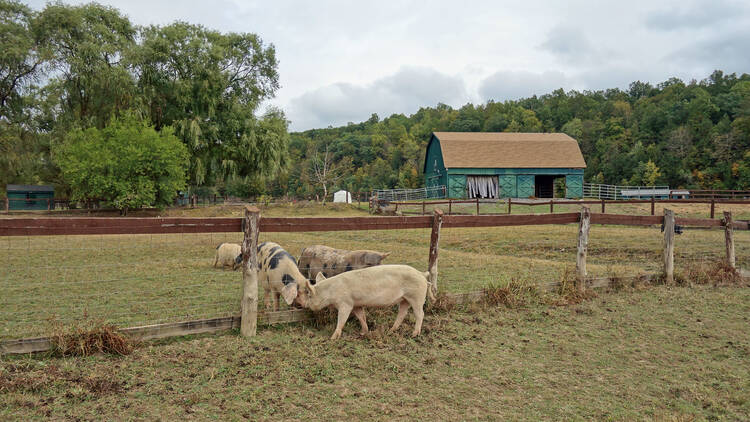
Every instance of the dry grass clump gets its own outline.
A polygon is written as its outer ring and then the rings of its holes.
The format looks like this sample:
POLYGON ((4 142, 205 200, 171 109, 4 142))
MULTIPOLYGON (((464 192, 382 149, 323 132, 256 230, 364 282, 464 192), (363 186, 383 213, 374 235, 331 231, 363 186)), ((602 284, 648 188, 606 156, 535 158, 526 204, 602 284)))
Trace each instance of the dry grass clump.
POLYGON ((706 261, 692 262, 687 265, 685 270, 679 274, 675 274, 675 281, 679 284, 710 284, 715 286, 724 285, 744 285, 746 282, 737 269, 732 267, 724 260, 714 260, 712 261, 706 261))
POLYGON ((337 319, 338 312, 336 309, 327 307, 319 311, 311 312, 313 316, 312 321, 312 325, 317 328, 323 327, 327 325, 336 323, 337 319))
POLYGON ((553 301, 553 304, 560 306, 579 304, 584 301, 597 297, 597 294, 592 289, 588 288, 581 292, 578 289, 576 285, 576 278, 572 270, 568 268, 563 274, 558 286, 557 292, 561 299, 553 301))
POLYGON ((442 313, 448 313, 454 309, 457 303, 455 299, 449 295, 443 292, 441 292, 436 295, 436 300, 432 301, 430 300, 426 308, 425 312, 430 315, 442 313))
POLYGON ((114 325, 85 319, 72 326, 64 326, 59 323, 53 323, 50 338, 52 347, 51 351, 54 356, 88 356, 98 353, 104 353, 124 356, 133 352, 135 346, 133 340, 122 334, 114 325))
POLYGON ((486 305, 495 306, 504 306, 510 308, 516 308, 524 306, 530 298, 539 296, 538 288, 534 285, 520 283, 514 279, 506 285, 502 286, 491 283, 483 289, 484 296, 483 300, 486 305))

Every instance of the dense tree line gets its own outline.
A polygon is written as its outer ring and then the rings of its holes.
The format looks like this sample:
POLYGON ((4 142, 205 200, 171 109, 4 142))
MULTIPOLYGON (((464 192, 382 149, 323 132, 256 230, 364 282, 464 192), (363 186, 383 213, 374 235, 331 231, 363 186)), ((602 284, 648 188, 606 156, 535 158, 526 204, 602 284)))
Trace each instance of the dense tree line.
POLYGON ((399 114, 380 120, 376 114, 364 122, 336 128, 318 129, 292 134, 290 152, 293 161, 302 163, 276 182, 274 189, 277 194, 288 192, 295 195, 309 196, 323 191, 312 171, 322 152, 327 150, 340 173, 336 186, 355 191, 377 188, 410 188, 422 186, 423 156, 431 131, 450 131, 564 132, 578 140, 588 166, 584 175, 587 182, 640 185, 665 184, 674 187, 717 189, 750 189, 750 75, 726 74, 716 71, 705 80, 686 83, 674 77, 653 87, 650 83, 633 82, 626 91, 615 89, 582 92, 558 90, 546 95, 505 102, 490 102, 477 106, 469 104, 457 109, 441 104, 436 107, 423 108, 409 117, 399 114))
POLYGON ((673 187, 724 189, 750 189, 750 75, 725 74, 718 70, 702 81, 685 82, 672 78, 655 86, 634 81, 627 90, 581 91, 557 90, 544 96, 452 108, 443 104, 423 108, 411 116, 396 114, 381 120, 375 113, 365 122, 288 134, 285 113, 272 108, 261 115, 259 105, 273 96, 279 87, 275 49, 252 33, 223 33, 181 21, 165 26, 137 27, 116 9, 93 3, 77 6, 52 3, 37 12, 16 1, 0 0, 0 193, 7 183, 53 183, 59 195, 82 199, 109 194, 110 201, 134 208, 139 203, 165 204, 171 191, 189 186, 200 194, 261 195, 312 197, 343 188, 353 191, 421 187, 424 151, 432 131, 566 132, 578 140, 587 163, 586 181, 616 184, 667 184, 673 187), (73 173, 88 160, 109 160, 95 170, 106 175, 95 187, 90 177, 77 177, 73 173), (161 163, 167 171, 157 173, 148 162, 161 163), (91 155, 92 146, 102 147, 101 155, 91 155), (141 137, 129 136, 134 130, 143 132, 141 137), (175 139, 182 143, 185 151, 174 146, 175 139), (153 179, 145 189, 144 177, 153 179))
POLYGON ((153 203, 168 194, 164 189, 199 187, 208 192, 215 189, 234 190, 236 194, 249 194, 253 186, 261 186, 285 167, 289 140, 286 118, 280 110, 271 109, 259 116, 259 104, 273 96, 279 87, 275 49, 252 33, 222 33, 197 25, 179 22, 164 26, 137 27, 116 9, 92 3, 78 6, 51 3, 38 12, 16 1, 0 0, 0 190, 8 183, 54 183, 60 195, 71 194, 76 198, 97 197, 107 194, 106 184, 116 191, 131 192, 119 200, 132 205, 142 187, 135 182, 150 173, 155 178, 177 178, 176 183, 154 180, 155 191, 142 196, 153 203), (76 160, 75 153, 84 154, 90 145, 112 146, 111 152, 99 154, 98 160, 108 160, 97 169, 112 180, 96 189, 79 182, 69 170, 86 160, 76 160), (156 159, 171 157, 184 171, 172 169, 173 162, 168 163, 169 171, 154 174, 135 164, 150 154, 156 159), (125 148, 108 141, 122 139, 133 130, 144 131, 143 142, 133 141, 125 148), (170 144, 172 137, 179 139, 187 150, 186 155, 170 144), (135 183, 126 189, 113 183, 124 178, 135 183), (148 149, 148 142, 163 142, 160 146, 148 149), (151 134, 150 129, 167 135, 151 134), (111 125, 116 126, 112 131, 104 130, 111 125))

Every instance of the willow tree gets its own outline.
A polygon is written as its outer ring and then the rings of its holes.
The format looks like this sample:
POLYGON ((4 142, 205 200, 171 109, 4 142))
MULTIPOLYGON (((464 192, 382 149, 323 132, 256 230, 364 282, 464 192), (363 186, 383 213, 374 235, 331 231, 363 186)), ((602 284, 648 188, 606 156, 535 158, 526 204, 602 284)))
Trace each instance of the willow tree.
POLYGON ((62 136, 74 127, 104 127, 113 116, 134 106, 134 80, 123 59, 135 45, 136 30, 127 17, 114 8, 92 3, 72 7, 61 3, 50 3, 35 18, 35 29, 42 42, 53 53, 49 63, 54 71, 49 74, 50 79, 45 88, 47 97, 60 99, 52 117, 62 136))
POLYGON ((278 88, 277 62, 273 45, 265 45, 257 35, 246 33, 223 33, 187 23, 178 22, 167 26, 152 26, 142 30, 142 43, 130 58, 137 75, 139 93, 153 125, 158 129, 164 126, 174 126, 176 135, 187 145, 191 153, 189 180, 192 185, 212 185, 231 177, 255 178, 274 175, 285 163, 288 140, 286 119, 280 111, 273 110, 258 119, 256 115, 261 102, 272 97, 278 88))

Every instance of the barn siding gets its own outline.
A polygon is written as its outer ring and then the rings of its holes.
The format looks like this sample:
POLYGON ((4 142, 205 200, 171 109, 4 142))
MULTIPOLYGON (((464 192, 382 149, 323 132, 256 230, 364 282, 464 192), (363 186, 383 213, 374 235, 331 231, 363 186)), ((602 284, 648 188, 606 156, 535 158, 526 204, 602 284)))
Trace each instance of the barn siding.
POLYGON ((439 142, 433 137, 428 145, 427 150, 424 169, 425 179, 425 187, 448 186, 448 174, 444 165, 442 153, 439 142))
POLYGON ((583 193, 582 189, 583 181, 583 169, 559 168, 510 169, 506 168, 452 168, 447 170, 448 178, 448 197, 455 198, 464 198, 466 194, 466 176, 473 175, 497 175, 501 198, 511 197, 516 198, 525 198, 535 195, 535 175, 557 175, 566 177, 566 198, 581 198, 583 193))
POLYGON ((525 198, 535 195, 535 176, 540 175, 564 176, 566 180, 566 198, 579 198, 583 196, 583 177, 584 169, 578 168, 445 168, 442 151, 439 139, 433 135, 427 147, 424 166, 425 186, 430 187, 443 185, 447 187, 447 196, 451 198, 466 198, 466 177, 472 175, 497 175, 501 197, 525 198))

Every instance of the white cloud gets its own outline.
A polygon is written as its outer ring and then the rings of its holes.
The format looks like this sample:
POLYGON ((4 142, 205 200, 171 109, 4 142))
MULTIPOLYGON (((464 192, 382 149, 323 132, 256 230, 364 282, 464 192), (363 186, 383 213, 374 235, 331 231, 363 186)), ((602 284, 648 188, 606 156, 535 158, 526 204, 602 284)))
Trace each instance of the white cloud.
POLYGON ((461 78, 446 75, 429 68, 415 67, 404 67, 394 74, 363 85, 347 83, 337 83, 312 90, 290 101, 289 114, 294 128, 304 128, 343 124, 365 120, 373 113, 378 113, 382 118, 394 113, 414 113, 420 106, 433 105, 439 102, 454 105, 459 104, 467 98, 466 88, 461 78))
POLYGON ((534 95, 541 95, 552 91, 559 88, 571 89, 573 82, 561 72, 557 71, 548 71, 540 73, 536 73, 523 71, 500 71, 491 75, 482 81, 479 88, 480 95, 483 100, 493 100, 497 102, 508 100, 513 100, 534 95))
MULTIPOLYGON (((626 86, 634 80, 657 83, 675 75, 685 80, 706 78, 714 69, 750 74, 750 57, 745 51, 750 42, 750 3, 746 0, 697 0, 565 1, 503 2, 480 0, 464 3, 452 0, 357 2, 337 0, 263 2, 258 0, 186 0, 178 3, 170 0, 98 0, 121 10, 137 25, 164 24, 180 19, 223 31, 254 32, 277 47, 281 88, 270 103, 285 110, 295 131, 367 119, 374 111, 382 116, 416 111, 419 107, 444 102, 455 106, 492 98, 498 100, 543 94, 555 89, 600 89, 626 86)), ((46 0, 29 0, 32 8, 42 9, 46 0)), ((90 0, 62 0, 79 4, 90 0)))

